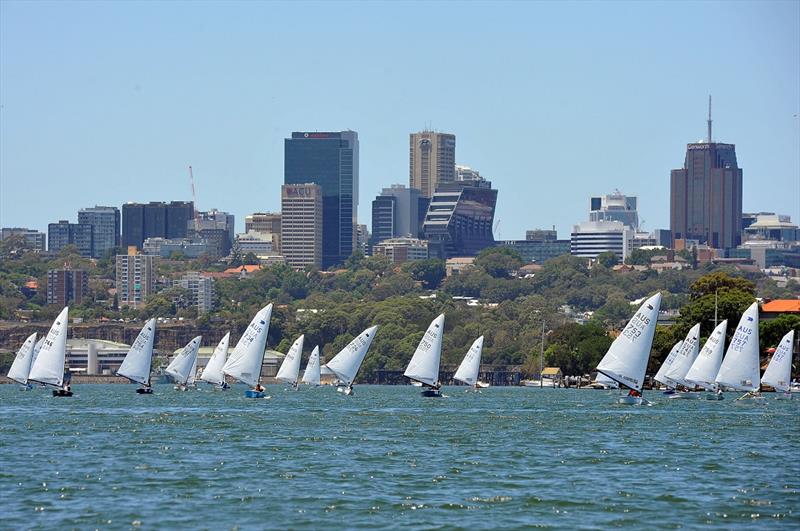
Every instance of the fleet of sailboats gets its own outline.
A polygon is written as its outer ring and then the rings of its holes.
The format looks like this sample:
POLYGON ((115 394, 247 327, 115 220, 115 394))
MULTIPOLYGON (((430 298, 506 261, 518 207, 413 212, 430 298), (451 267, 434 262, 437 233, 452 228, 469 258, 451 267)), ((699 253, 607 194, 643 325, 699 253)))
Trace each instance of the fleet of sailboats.
POLYGON ((426 397, 441 397, 441 383, 439 379, 439 370, 445 318, 442 313, 431 322, 412 357, 403 375, 423 387, 422 395, 426 397))
POLYGON ((135 391, 139 394, 152 394, 151 375, 151 369, 154 341, 156 328, 155 327, 156 320, 153 318, 147 321, 129 350, 121 365, 117 371, 117 374, 126 378, 132 382, 142 385, 135 391))

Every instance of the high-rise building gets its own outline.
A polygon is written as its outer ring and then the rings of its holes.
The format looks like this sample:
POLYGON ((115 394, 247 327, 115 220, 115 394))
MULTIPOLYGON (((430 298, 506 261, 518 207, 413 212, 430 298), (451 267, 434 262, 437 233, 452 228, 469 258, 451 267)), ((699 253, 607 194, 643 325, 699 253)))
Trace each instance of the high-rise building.
POLYGON ((235 236, 235 220, 234 215, 214 209, 206 212, 197 212, 194 219, 187 221, 187 236, 191 239, 205 241, 209 247, 209 253, 212 257, 217 258, 227 256, 231 250, 235 236))
POLYGON ((254 232, 271 235, 273 251, 280 253, 281 213, 254 213, 245 217, 245 233, 252 233, 254 232))
POLYGON ((145 302, 146 297, 154 292, 156 275, 156 256, 139 254, 134 246, 129 246, 127 255, 116 255, 116 291, 118 299, 120 305, 129 306, 136 308, 142 306, 145 302))
MULTIPOLYGON (((356 227, 357 221, 359 174, 359 144, 357 131, 344 131, 340 132, 293 132, 291 138, 285 139, 284 184, 301 184, 314 183, 320 186, 322 193, 323 219, 322 267, 326 268, 344 262, 354 251, 356 244, 356 227)), ((288 256, 283 248, 285 242, 281 241, 281 248, 284 255, 288 256)), ((282 228, 282 234, 287 233, 282 228)))
POLYGON ((19 236, 23 238, 27 247, 34 250, 41 251, 45 251, 46 248, 47 234, 33 229, 14 227, 15 228, 7 227, 0 229, 0 242, 8 238, 19 236))
POLYGON ((406 236, 416 238, 419 233, 419 216, 420 193, 418 189, 408 188, 403 185, 393 185, 389 188, 384 188, 372 203, 372 246, 386 239, 406 236))
POLYGON ((281 189, 281 202, 282 210, 281 231, 282 253, 287 263, 293 267, 300 268, 307 266, 321 267, 323 263, 324 216, 325 212, 324 201, 324 193, 320 185, 312 183, 305 184, 284 184, 281 189))
POLYGON ((212 310, 214 306, 214 279, 207 275, 199 272, 187 272, 179 279, 174 282, 174 285, 179 286, 189 291, 192 305, 196 306, 198 314, 206 313, 212 310))
POLYGON ((410 187, 420 190, 422 197, 431 198, 440 184, 456 181, 455 158, 456 137, 452 134, 426 131, 410 134, 410 152, 409 156, 410 166, 410 187))
POLYGON ((594 197, 590 198, 590 221, 619 221, 634 230, 638 230, 639 222, 637 207, 637 197, 631 196, 626 196, 617 190, 612 193, 604 196, 594 197))
POLYGON ((630 254, 629 244, 634 235, 634 231, 620 221, 589 221, 574 226, 571 236, 571 254, 586 258, 595 259, 599 255, 606 252, 613 252, 621 262, 630 254))
POLYGON ((734 144, 717 143, 712 140, 710 104, 709 98, 708 141, 688 144, 683 168, 671 170, 670 223, 674 246, 676 240, 695 240, 712 248, 725 249, 737 247, 742 241, 742 169, 738 167, 734 144))
POLYGON ((173 201, 169 203, 160 202, 140 203, 125 203, 122 208, 122 247, 136 246, 140 250, 145 239, 150 238, 163 238, 168 239, 185 238, 187 234, 187 222, 194 217, 194 202, 173 201))
POLYGON ((78 223, 92 225, 93 239, 91 256, 95 258, 101 258, 105 257, 116 248, 120 247, 120 234, 121 220, 120 211, 117 207, 96 206, 95 207, 82 209, 78 211, 78 223))
POLYGON ((430 201, 423 226, 423 232, 429 243, 429 255, 441 258, 448 258, 456 256, 475 256, 483 249, 495 245, 493 234, 493 220, 497 197, 497 190, 491 188, 491 181, 457 181, 439 185, 430 201))
POLYGON ((77 247, 79 254, 84 257, 91 257, 93 244, 93 229, 91 225, 79 223, 70 223, 66 220, 62 220, 57 223, 50 223, 48 226, 48 251, 53 252, 59 252, 65 247, 69 245, 73 245, 77 247))
POLYGON ((478 171, 468 166, 455 164, 456 180, 461 181, 476 181, 485 180, 478 171))
POLYGON ((363 255, 369 254, 369 249, 370 233, 367 228, 366 224, 357 224, 356 229, 357 234, 356 241, 356 250, 363 255))
POLYGON ((62 307, 72 304, 76 305, 80 305, 89 292, 88 285, 88 272, 84 270, 76 270, 64 268, 64 269, 49 270, 47 274, 47 304, 52 304, 62 307))

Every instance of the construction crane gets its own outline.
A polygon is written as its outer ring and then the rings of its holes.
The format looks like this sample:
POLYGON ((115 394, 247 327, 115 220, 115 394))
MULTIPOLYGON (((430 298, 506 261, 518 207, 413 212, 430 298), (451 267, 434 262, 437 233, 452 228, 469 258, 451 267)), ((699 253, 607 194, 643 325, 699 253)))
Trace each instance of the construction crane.
POLYGON ((200 226, 199 212, 197 208, 197 204, 195 187, 195 183, 193 175, 193 170, 191 165, 189 165, 188 168, 190 179, 193 207, 194 223, 195 233, 198 234, 200 226))

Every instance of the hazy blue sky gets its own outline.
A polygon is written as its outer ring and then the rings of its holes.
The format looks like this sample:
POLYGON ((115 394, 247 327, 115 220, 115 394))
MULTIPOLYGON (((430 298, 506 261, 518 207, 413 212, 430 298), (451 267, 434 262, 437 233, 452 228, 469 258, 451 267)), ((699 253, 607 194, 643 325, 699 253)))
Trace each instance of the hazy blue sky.
POLYGON ((744 210, 773 210, 800 218, 800 2, 459 3, 455 2, 334 3, 92 2, 2 2, 0 12, 0 225, 42 228, 59 219, 77 220, 77 209, 98 204, 191 198, 187 166, 194 165, 199 209, 214 207, 235 213, 239 231, 248 212, 278 209, 283 172, 283 139, 294 130, 357 130, 361 141, 359 220, 370 223, 371 201, 383 186, 408 182, 408 134, 428 126, 457 135, 457 162, 476 168, 499 188, 497 216, 501 238, 522 238, 527 228, 556 226, 565 238, 573 223, 587 219, 589 197, 616 189, 638 197, 646 229, 669 227, 669 170, 682 166, 686 144, 705 137, 707 94, 714 94, 714 139, 736 144, 739 163, 744 171, 744 210))

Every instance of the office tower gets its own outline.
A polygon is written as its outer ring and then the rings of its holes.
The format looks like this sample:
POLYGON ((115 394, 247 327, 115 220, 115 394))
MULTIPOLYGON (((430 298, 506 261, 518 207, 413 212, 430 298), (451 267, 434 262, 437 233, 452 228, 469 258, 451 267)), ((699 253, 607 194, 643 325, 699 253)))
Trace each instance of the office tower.
MULTIPOLYGON (((314 183, 320 186, 322 194, 323 212, 322 268, 326 268, 343 262, 353 253, 356 243, 356 227, 357 221, 359 174, 359 145, 357 132, 350 131, 340 132, 293 132, 291 138, 285 139, 285 156, 284 183, 288 185, 314 183)), ((282 251, 284 243, 280 242, 282 251)))
POLYGON ((391 238, 384 240, 373 247, 373 256, 387 256, 393 263, 398 264, 413 260, 423 260, 428 258, 428 242, 424 240, 420 240, 416 238, 404 237, 398 238, 391 238))
POLYGON ((99 206, 82 209, 78 211, 78 223, 92 225, 93 239, 91 256, 95 258, 101 258, 105 257, 114 249, 120 247, 120 237, 121 217, 119 209, 115 207, 99 206))
POLYGON ((281 215, 279 212, 275 213, 266 212, 262 213, 254 213, 245 217, 245 233, 259 233, 271 236, 273 251, 279 253, 281 249, 280 243, 281 223, 281 215))
POLYGON ((426 130, 418 133, 410 133, 410 187, 420 190, 422 196, 430 199, 440 184, 456 181, 455 164, 455 151, 456 139, 454 134, 440 133, 426 130))
POLYGON ((34 250, 41 251, 45 251, 46 248, 47 234, 33 229, 14 227, 6 227, 1 229, 0 230, 0 241, 13 237, 22 237, 27 247, 34 250))
POLYGON ((296 185, 286 184, 281 187, 281 202, 282 210, 281 231, 282 253, 287 263, 293 267, 300 268, 307 266, 321 267, 324 262, 324 249, 323 245, 325 208, 324 203, 324 192, 320 184, 308 183, 296 185))
POLYGON ((372 246, 386 239, 407 236, 416 238, 419 233, 419 219, 420 191, 413 188, 408 188, 403 185, 393 185, 389 188, 384 188, 372 203, 372 246))
POLYGON ((497 190, 491 188, 491 181, 457 181, 450 183, 444 183, 439 186, 430 201, 423 226, 423 232, 429 243, 429 255, 441 258, 448 258, 456 256, 475 256, 483 249, 494 245, 493 228, 493 220, 497 197, 497 190))
POLYGON ((724 249, 736 247, 742 240, 742 169, 738 167, 734 144, 714 143, 711 133, 711 102, 709 97, 708 141, 688 144, 683 168, 671 170, 670 223, 674 247, 677 240, 696 240, 713 248, 724 249))
POLYGON ((65 269, 48 270, 47 275, 47 290, 46 295, 47 304, 53 304, 61 307, 69 305, 80 305, 89 292, 88 285, 88 272, 84 270, 65 269))
POLYGON ((634 230, 638 230, 639 224, 637 205, 637 197, 624 195, 618 189, 612 193, 604 196, 594 197, 590 198, 590 221, 619 221, 634 230))
POLYGON ((93 229, 91 225, 78 223, 70 223, 66 220, 62 220, 57 223, 52 223, 48 224, 48 251, 53 252, 59 252, 65 247, 69 245, 73 245, 77 247, 79 254, 84 257, 92 257, 93 229))
POLYGON ((231 250, 235 236, 235 220, 234 215, 213 209, 206 212, 197 212, 194 219, 187 221, 187 237, 196 241, 204 241, 208 244, 210 257, 220 258, 228 255, 231 250))
POLYGON ((627 257, 630 251, 629 245, 634 235, 634 231, 620 221, 589 221, 575 225, 571 234, 571 254, 577 256, 593 259, 605 252, 613 252, 621 262, 627 257))
POLYGON ((163 238, 168 239, 183 238, 187 237, 187 222, 194 218, 194 202, 173 201, 169 203, 160 202, 140 203, 125 203, 122 208, 122 247, 136 246, 140 250, 145 239, 150 238, 163 238))
POLYGON ((129 246, 127 255, 116 255, 116 286, 118 301, 121 306, 141 307, 146 302, 146 298, 154 292, 156 273, 156 256, 139 254, 134 246, 129 246))
POLYGON ((214 309, 214 279, 206 274, 198 272, 187 272, 174 282, 174 285, 181 287, 189 291, 191 304, 196 306, 198 314, 206 313, 214 309))

